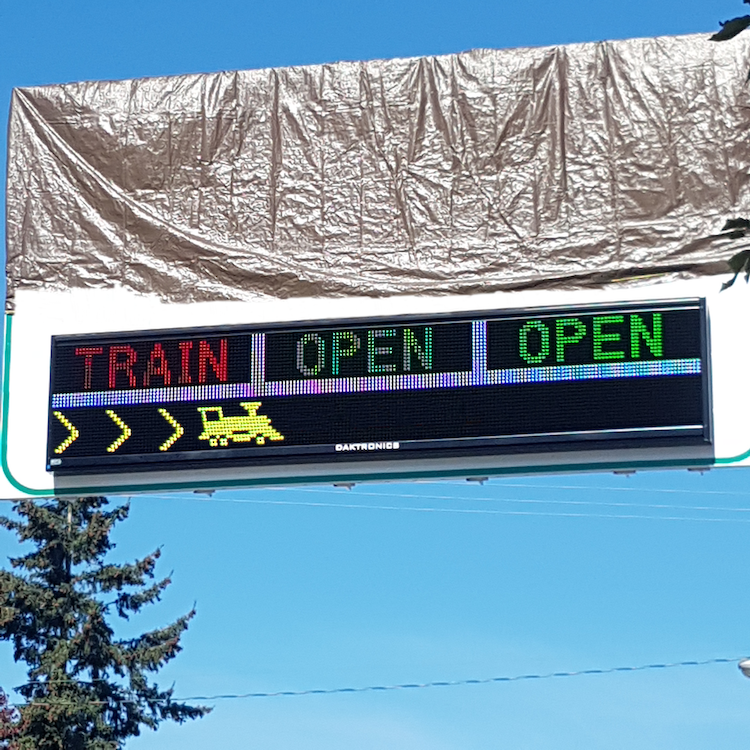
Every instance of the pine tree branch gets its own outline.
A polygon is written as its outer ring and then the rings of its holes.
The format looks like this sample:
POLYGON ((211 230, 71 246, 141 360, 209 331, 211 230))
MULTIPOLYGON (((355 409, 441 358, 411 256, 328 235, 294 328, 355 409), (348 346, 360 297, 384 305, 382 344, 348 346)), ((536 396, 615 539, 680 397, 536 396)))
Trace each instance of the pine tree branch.
POLYGON ((188 627, 189 622, 196 614, 195 608, 187 614, 166 627, 146 633, 137 638, 121 643, 128 668, 132 671, 156 671, 177 655, 181 649, 179 642, 180 636, 188 627))
POLYGON ((166 578, 146 589, 137 593, 132 594, 128 593, 122 593, 114 602, 119 616, 125 619, 129 619, 129 613, 138 613, 144 606, 160 600, 162 592, 171 584, 171 578, 166 578))
POLYGON ((147 578, 150 579, 154 577, 154 572, 157 561, 161 555, 160 548, 150 555, 131 564, 109 565, 104 565, 91 572, 78 576, 78 580, 87 582, 95 590, 105 593, 112 591, 118 591, 127 586, 142 586, 147 578))

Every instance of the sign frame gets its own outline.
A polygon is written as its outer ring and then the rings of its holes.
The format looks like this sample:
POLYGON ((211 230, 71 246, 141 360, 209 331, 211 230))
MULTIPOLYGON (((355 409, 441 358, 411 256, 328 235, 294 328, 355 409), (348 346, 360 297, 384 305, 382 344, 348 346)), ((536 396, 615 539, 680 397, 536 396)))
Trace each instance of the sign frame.
MULTIPOLYGON (((267 333, 332 328, 344 326, 361 328, 399 325, 462 322, 566 314, 592 315, 598 311, 621 312, 654 311, 660 307, 666 310, 688 307, 699 309, 702 409, 702 431, 700 436, 692 435, 687 439, 662 432, 658 437, 644 432, 635 436, 591 434, 573 437, 548 435, 541 441, 538 436, 514 436, 512 441, 500 438, 480 449, 476 445, 466 449, 453 451, 449 457, 469 456, 481 461, 482 456, 511 455, 521 453, 594 451, 610 451, 624 448, 665 447, 699 445, 705 447, 712 442, 712 410, 711 371, 708 312, 705 298, 690 297, 677 299, 587 303, 520 307, 428 314, 329 318, 300 321, 125 331, 102 334, 72 334, 52 337, 50 378, 50 413, 52 409, 52 385, 55 379, 55 347, 63 344, 95 342, 105 339, 109 342, 182 336, 195 337, 257 332, 267 333)), ((160 465, 147 461, 140 463, 129 457, 120 461, 111 456, 104 462, 89 461, 84 468, 47 466, 57 478, 108 471, 132 471, 163 471, 205 468, 204 457, 173 455, 160 465)), ((298 465, 320 463, 345 472, 349 463, 362 462, 376 470, 385 458, 403 461, 400 456, 385 456, 372 451, 343 456, 319 454, 307 458, 294 455, 293 462, 298 465)), ((224 457, 212 455, 210 465, 216 469, 239 465, 250 467, 279 465, 288 459, 259 456, 255 458, 241 457, 233 453, 224 457)), ((413 460, 446 456, 445 451, 424 449, 413 460)))

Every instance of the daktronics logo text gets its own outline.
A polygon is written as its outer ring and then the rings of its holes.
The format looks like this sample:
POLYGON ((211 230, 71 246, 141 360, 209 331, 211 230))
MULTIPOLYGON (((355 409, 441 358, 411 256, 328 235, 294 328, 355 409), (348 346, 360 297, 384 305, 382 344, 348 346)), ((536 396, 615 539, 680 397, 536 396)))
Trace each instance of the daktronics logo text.
POLYGON ((361 451, 397 450, 400 448, 399 442, 387 441, 389 442, 350 443, 336 444, 335 449, 338 452, 361 451))

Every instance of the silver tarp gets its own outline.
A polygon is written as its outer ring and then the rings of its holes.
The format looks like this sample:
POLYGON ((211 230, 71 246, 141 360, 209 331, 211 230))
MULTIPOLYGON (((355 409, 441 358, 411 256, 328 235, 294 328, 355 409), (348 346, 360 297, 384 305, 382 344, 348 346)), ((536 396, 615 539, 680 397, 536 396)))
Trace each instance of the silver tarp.
POLYGON ((474 292, 531 287, 585 286, 657 273, 691 275, 727 271, 724 259, 750 243, 716 236, 727 216, 750 215, 747 71, 750 64, 749 35, 718 45, 701 35, 526 49, 474 51, 447 56, 105 82, 86 82, 14 90, 10 117, 7 204, 7 279, 10 304, 15 290, 124 287, 178 301, 329 295, 474 292))

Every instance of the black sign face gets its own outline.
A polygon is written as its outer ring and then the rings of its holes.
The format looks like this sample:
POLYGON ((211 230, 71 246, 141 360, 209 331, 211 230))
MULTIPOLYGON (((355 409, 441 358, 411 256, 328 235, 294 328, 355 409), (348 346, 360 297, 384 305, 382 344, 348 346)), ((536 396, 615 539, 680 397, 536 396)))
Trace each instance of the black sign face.
POLYGON ((611 447, 635 447, 710 443, 710 428, 706 313, 703 300, 437 316, 111 334, 53 337, 47 469, 67 473, 240 465, 268 465, 375 458, 389 459, 611 447))

